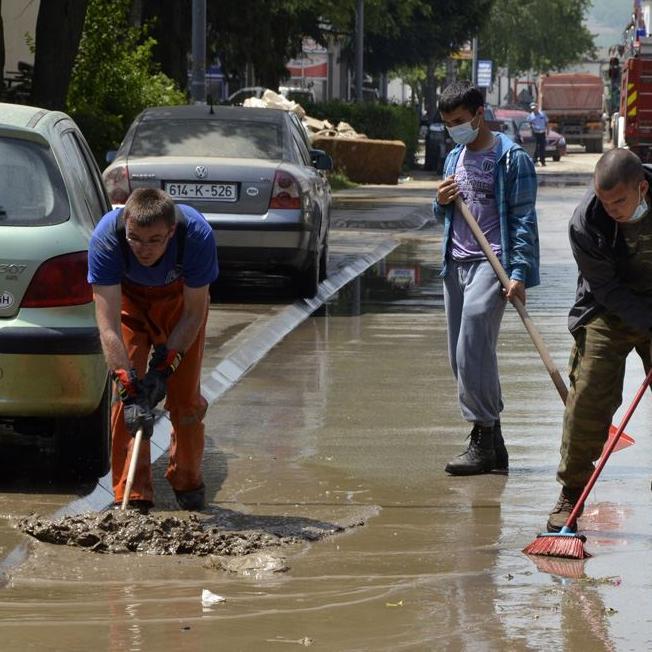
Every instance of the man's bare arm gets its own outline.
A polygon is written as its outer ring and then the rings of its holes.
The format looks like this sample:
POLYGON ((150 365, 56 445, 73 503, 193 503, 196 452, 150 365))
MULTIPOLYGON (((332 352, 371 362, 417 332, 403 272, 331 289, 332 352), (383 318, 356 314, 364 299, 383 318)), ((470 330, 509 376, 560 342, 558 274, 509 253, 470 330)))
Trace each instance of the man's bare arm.
POLYGON ((102 285, 93 285, 93 293, 95 302, 96 318, 99 328, 101 341, 106 361, 110 370, 123 369, 129 369, 130 363, 121 332, 121 285, 106 286, 102 285))
POLYGON ((209 285, 196 288, 191 288, 185 285, 183 292, 184 306, 182 316, 170 335, 167 344, 168 349, 182 352, 186 352, 195 340, 204 321, 209 302, 209 285))

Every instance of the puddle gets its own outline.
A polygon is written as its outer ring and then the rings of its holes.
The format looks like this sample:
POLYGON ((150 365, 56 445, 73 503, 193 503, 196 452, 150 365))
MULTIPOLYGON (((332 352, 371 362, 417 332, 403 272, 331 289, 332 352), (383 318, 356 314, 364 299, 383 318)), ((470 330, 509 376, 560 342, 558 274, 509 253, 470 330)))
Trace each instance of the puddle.
POLYGON ((349 316, 383 312, 409 314, 426 313, 443 308, 443 293, 440 275, 441 268, 439 263, 435 263, 435 259, 439 260, 439 243, 427 240, 410 240, 403 243, 387 256, 370 267, 362 274, 345 286, 327 305, 327 314, 333 316, 349 316))

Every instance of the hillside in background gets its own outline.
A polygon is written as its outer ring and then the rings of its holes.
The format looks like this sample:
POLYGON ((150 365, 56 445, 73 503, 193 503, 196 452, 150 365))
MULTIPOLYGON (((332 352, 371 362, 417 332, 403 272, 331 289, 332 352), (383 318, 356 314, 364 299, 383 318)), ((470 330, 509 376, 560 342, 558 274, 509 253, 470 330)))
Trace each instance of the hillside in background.
POLYGON ((621 41, 623 31, 631 16, 634 4, 634 0, 593 0, 593 5, 588 14, 586 23, 589 30, 596 35, 595 42, 597 47, 609 47, 617 44, 621 41))

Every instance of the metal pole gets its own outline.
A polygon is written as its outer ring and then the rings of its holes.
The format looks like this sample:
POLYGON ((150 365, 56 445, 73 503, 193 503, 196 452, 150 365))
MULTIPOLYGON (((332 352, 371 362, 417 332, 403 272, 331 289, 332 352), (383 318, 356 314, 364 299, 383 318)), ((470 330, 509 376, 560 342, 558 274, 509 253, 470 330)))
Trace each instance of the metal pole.
POLYGON ((363 60, 364 38, 364 0, 357 0, 356 21, 355 56, 356 64, 355 68, 356 88, 356 99, 359 103, 363 101, 363 79, 364 69, 363 60))
POLYGON ((477 64, 478 44, 478 40, 476 36, 472 40, 472 82, 473 86, 477 86, 477 64))
POLYGON ((194 104, 205 104, 206 100, 206 84, 205 71, 206 49, 206 0, 192 0, 192 66, 191 99, 194 104))

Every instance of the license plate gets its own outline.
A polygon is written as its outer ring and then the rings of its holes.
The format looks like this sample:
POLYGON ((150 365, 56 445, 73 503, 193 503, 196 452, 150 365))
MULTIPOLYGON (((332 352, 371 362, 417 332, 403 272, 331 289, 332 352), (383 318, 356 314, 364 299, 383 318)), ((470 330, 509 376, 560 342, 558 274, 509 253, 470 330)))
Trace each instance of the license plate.
POLYGON ((237 184, 215 183, 186 183, 175 182, 171 183, 165 183, 165 190, 172 198, 196 199, 212 201, 218 201, 233 202, 237 201, 237 184))

